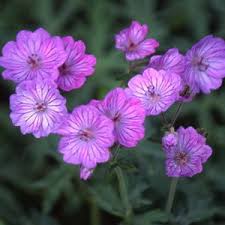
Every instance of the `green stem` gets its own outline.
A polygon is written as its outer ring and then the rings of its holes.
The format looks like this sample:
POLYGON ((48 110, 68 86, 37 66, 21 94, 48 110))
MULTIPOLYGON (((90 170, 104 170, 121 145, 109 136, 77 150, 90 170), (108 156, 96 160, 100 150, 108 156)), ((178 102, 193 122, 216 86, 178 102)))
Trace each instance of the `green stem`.
POLYGON ((177 184, 178 182, 178 178, 174 177, 176 178, 172 178, 170 188, 167 202, 166 207, 166 211, 169 215, 171 212, 174 200, 176 189, 177 184))
POLYGON ((171 127, 173 127, 181 111, 181 110, 183 103, 182 101, 181 104, 180 102, 175 113, 174 119, 173 120, 171 124, 171 127))
POLYGON ((90 224, 93 225, 99 225, 101 224, 100 219, 100 213, 98 208, 94 199, 90 201, 90 224))
MULTIPOLYGON (((132 62, 128 62, 128 66, 126 74, 128 75, 126 76, 129 76, 132 70, 132 62)), ((123 87, 124 86, 125 88, 126 84, 126 83, 124 79, 122 79, 120 83, 120 86, 123 87)))
POLYGON ((120 145, 119 143, 116 147, 115 152, 114 150, 114 154, 113 161, 116 161, 119 154, 120 146, 120 145))
POLYGON ((125 222, 127 225, 131 223, 132 209, 132 208, 129 201, 128 194, 126 186, 126 184, 123 173, 120 167, 117 166, 115 169, 115 173, 116 173, 119 185, 120 196, 124 205, 125 209, 126 209, 125 222))
POLYGON ((128 73, 127 71, 128 75, 131 73, 133 64, 131 63, 133 62, 128 62, 128 73))
POLYGON ((150 137, 149 140, 154 143, 159 144, 163 143, 160 141, 162 140, 154 137, 150 137))
POLYGON ((161 115, 163 125, 167 126, 168 125, 168 121, 167 121, 165 113, 162 112, 161 115))
POLYGON ((145 67, 148 62, 146 61, 141 61, 137 62, 128 62, 128 76, 131 72, 135 72, 135 70, 140 69, 145 67))

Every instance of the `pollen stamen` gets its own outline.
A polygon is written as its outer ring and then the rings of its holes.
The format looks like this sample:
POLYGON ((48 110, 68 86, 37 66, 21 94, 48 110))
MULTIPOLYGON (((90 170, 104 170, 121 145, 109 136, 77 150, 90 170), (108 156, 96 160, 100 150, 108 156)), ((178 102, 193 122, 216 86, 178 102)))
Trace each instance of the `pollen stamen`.
POLYGON ((47 108, 47 107, 46 103, 42 103, 44 102, 40 103, 36 103, 35 108, 36 111, 40 112, 44 112, 47 108))
POLYGON ((40 64, 40 57, 36 54, 31 54, 31 56, 28 56, 28 58, 27 62, 31 67, 33 69, 37 68, 40 64))
POLYGON ((92 138, 93 140, 94 135, 93 137, 93 132, 89 129, 83 129, 85 130, 82 130, 79 132, 79 136, 80 140, 87 142, 91 140, 92 138))
POLYGON ((174 159, 175 159, 175 161, 177 164, 182 166, 183 165, 187 164, 188 160, 188 156, 186 152, 177 152, 174 159))

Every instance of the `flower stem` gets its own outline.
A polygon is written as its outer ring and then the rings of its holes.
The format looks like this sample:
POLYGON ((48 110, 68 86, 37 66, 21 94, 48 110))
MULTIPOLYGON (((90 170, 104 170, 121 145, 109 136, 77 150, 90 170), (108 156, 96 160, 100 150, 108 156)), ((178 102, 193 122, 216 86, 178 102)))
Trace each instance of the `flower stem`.
POLYGON ((166 213, 170 214, 172 209, 173 204, 176 190, 176 187, 178 182, 178 178, 176 176, 174 179, 173 177, 171 181, 170 188, 168 198, 166 205, 166 213))
POLYGON ((120 195, 121 198, 124 206, 126 210, 125 218, 124 219, 126 224, 129 225, 131 223, 132 209, 132 208, 130 204, 127 191, 126 184, 123 173, 121 168, 117 166, 115 169, 115 172, 118 180, 120 195))
POLYGON ((100 219, 100 214, 99 209, 96 204, 95 200, 93 200, 95 199, 91 200, 90 205, 91 209, 90 207, 90 221, 91 225, 99 225, 101 224, 100 219))
POLYGON ((168 124, 168 123, 165 113, 162 112, 161 115, 163 125, 167 126, 168 124))
POLYGON ((181 104, 180 102, 175 113, 175 115, 172 121, 171 126, 172 127, 173 127, 181 111, 181 110, 183 103, 182 101, 181 104))
POLYGON ((129 75, 131 73, 133 64, 131 64, 133 63, 129 61, 128 64, 128 70, 127 74, 129 75))
POLYGON ((114 154, 113 161, 116 161, 119 154, 120 146, 120 145, 119 143, 116 147, 115 152, 114 150, 114 154))

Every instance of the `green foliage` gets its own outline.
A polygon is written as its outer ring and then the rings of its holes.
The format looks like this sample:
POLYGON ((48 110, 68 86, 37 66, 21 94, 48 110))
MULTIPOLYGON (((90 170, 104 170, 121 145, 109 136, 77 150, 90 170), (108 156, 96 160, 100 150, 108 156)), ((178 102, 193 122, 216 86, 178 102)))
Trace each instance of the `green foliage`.
POLYGON ((105 184, 103 186, 102 182, 101 184, 98 184, 93 188, 91 190, 92 195, 99 207, 113 215, 124 218, 123 217, 124 213, 124 208, 122 207, 120 199, 118 193, 113 188, 111 185, 105 184))
POLYGON ((152 210, 152 211, 142 214, 144 215, 138 216, 136 217, 134 221, 135 224, 150 225, 152 225, 160 223, 164 223, 168 222, 168 218, 166 214, 159 210, 152 210))
MULTIPOLYGON (((219 90, 208 96, 198 96, 193 102, 184 105, 181 115, 178 120, 177 125, 193 126, 206 129, 209 139, 209 143, 213 146, 214 154, 209 163, 205 166, 204 173, 189 179, 183 179, 179 181, 172 217, 164 213, 164 209, 170 181, 165 175, 164 168, 164 155, 157 141, 162 133, 160 118, 149 118, 146 122, 146 137, 137 148, 128 150, 121 149, 118 156, 113 165, 103 165, 98 168, 90 181, 84 182, 79 179, 77 168, 63 163, 57 149, 57 143, 58 139, 52 136, 45 139, 38 140, 29 135, 25 136, 21 135, 18 128, 13 127, 9 118, 8 98, 15 88, 10 82, 1 80, 0 109, 1 126, 0 147, 0 225, 57 225, 88 224, 97 225, 96 220, 101 224, 113 225, 127 224, 127 207, 120 195, 118 183, 114 170, 119 165, 123 172, 128 195, 127 200, 132 210, 130 224, 137 225, 158 225, 162 224, 181 225, 203 225, 225 224, 225 181, 224 177, 225 165, 225 144, 224 140, 225 122, 224 86, 219 90), (91 212, 94 203, 96 213, 91 212)), ((164 52, 166 48, 177 47, 184 53, 192 44, 203 36, 210 33, 225 37, 225 0, 173 0, 169 1, 159 0, 124 0, 120 1, 100 0, 32 0, 7 0, 0 3, 0 43, 2 47, 8 40, 14 39, 17 32, 22 29, 34 29, 42 26, 55 35, 71 35, 86 42, 88 52, 95 54, 97 58, 97 67, 95 75, 89 78, 85 86, 78 90, 65 94, 68 100, 68 106, 70 110, 77 105, 86 103, 92 98, 101 98, 112 88, 121 84, 121 80, 128 81, 128 65, 125 61, 122 54, 114 49, 114 34, 129 24, 131 20, 138 20, 149 25, 150 29, 150 35, 160 41, 159 52, 164 52)), ((172 108, 166 116, 170 117, 174 112, 175 108, 172 108)))

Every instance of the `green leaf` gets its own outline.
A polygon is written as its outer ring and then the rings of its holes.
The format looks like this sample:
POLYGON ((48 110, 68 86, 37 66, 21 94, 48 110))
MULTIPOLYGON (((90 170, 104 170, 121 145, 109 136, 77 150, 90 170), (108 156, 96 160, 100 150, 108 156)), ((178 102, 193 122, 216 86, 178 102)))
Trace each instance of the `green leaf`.
POLYGON ((66 188, 66 187, 70 185, 70 180, 72 175, 71 170, 69 170, 67 166, 62 165, 60 169, 56 170, 51 173, 47 177, 35 184, 36 188, 44 188, 45 191, 44 196, 44 200, 42 206, 43 213, 48 214, 52 209, 57 201, 64 192, 66 188))
POLYGON ((99 184, 100 185, 97 185, 93 188, 90 189, 90 191, 98 206, 109 213, 122 218, 124 217, 125 210, 122 205, 120 198, 118 195, 118 194, 111 186, 107 184, 103 185, 99 184))
POLYGON ((137 225, 135 224, 148 225, 154 225, 154 224, 156 225, 160 223, 164 223, 164 225, 167 221, 168 223, 168 217, 165 213, 158 209, 154 210, 153 210, 149 212, 148 212, 136 217, 134 220, 134 224, 137 225))

